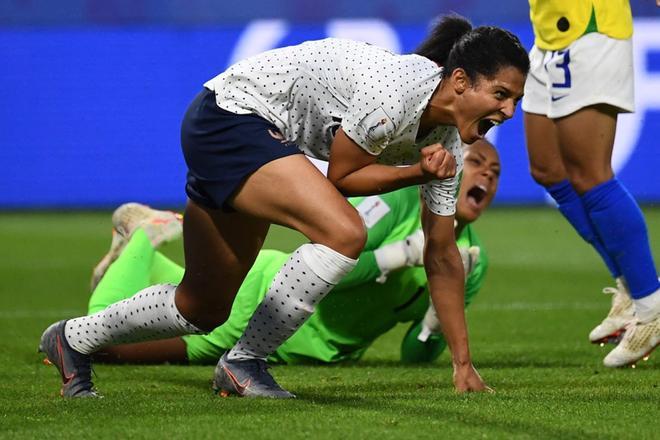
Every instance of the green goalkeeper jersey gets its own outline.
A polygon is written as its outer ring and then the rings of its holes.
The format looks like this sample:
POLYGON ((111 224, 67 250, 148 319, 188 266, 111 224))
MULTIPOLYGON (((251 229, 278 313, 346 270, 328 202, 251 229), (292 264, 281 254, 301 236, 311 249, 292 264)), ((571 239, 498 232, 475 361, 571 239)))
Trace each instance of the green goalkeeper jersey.
MULTIPOLYGON (((408 322, 419 325, 429 305, 429 295, 424 268, 410 267, 389 273, 386 280, 382 283, 375 280, 381 275, 373 251, 384 244, 402 240, 420 228, 420 202, 417 188, 411 187, 379 196, 351 198, 350 201, 360 212, 368 228, 368 241, 355 269, 344 278, 318 306, 308 321, 271 356, 270 361, 290 363, 331 362, 359 359, 374 340, 399 323, 408 322)), ((227 322, 209 334, 185 336, 189 361, 193 363, 215 363, 222 352, 233 346, 243 332, 252 314, 265 295, 274 276, 289 256, 279 251, 263 250, 239 290, 227 322)), ((479 261, 467 278, 465 296, 466 306, 472 301, 482 284, 488 263, 486 254, 482 247, 479 261)), ((482 246, 469 224, 462 232, 457 242, 460 247, 482 246)))

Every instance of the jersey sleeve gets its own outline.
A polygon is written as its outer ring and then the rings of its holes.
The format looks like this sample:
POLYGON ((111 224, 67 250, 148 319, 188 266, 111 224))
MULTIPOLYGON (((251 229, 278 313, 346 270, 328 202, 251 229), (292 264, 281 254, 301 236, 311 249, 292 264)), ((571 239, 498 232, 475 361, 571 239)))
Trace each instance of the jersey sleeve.
POLYGON ((416 70, 415 60, 403 59, 397 59, 388 63, 384 63, 354 71, 349 79, 352 92, 352 96, 342 122, 342 128, 349 138, 370 154, 379 155, 387 146, 396 133, 409 117, 406 106, 410 109, 416 101, 422 99, 419 91, 415 88, 416 82, 407 77, 416 70))
POLYGON ((454 177, 441 180, 434 180, 420 186, 420 190, 423 200, 430 211, 437 215, 444 216, 450 216, 455 214, 463 167, 463 160, 462 143, 456 130, 453 128, 451 134, 441 141, 442 145, 453 155, 456 163, 456 173, 454 177))

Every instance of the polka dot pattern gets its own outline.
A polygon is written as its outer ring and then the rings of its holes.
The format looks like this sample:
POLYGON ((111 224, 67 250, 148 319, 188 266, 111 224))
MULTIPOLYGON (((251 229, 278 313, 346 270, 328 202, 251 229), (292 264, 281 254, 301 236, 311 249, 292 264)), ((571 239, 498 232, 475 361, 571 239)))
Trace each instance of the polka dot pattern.
POLYGON ((457 168, 455 177, 449 179, 432 181, 420 186, 421 195, 430 211, 438 215, 445 216, 454 215, 456 210, 457 194, 459 189, 463 166, 462 142, 455 127, 442 127, 435 130, 430 136, 434 137, 433 143, 441 143, 446 149, 452 153, 456 162, 457 168))
POLYGON ((301 252, 299 248, 294 252, 276 275, 266 295, 252 316, 243 335, 228 354, 229 359, 235 360, 260 358, 264 359, 273 352, 301 326, 305 323, 314 311, 316 306, 334 286, 316 275, 301 257, 301 252))
POLYGON ((66 324, 65 333, 69 344, 77 351, 88 354, 93 353, 106 346, 125 343, 139 342, 148 340, 161 339, 196 333, 204 333, 181 316, 174 302, 176 286, 166 284, 152 286, 142 290, 130 298, 111 305, 102 311, 92 315, 69 320, 66 324))
MULTIPOLYGON (((216 92, 217 105, 231 112, 242 114, 256 114, 275 124, 287 140, 297 145, 306 155, 328 161, 330 146, 337 130, 340 126, 350 138, 367 151, 379 157, 379 163, 390 165, 408 165, 418 162, 421 148, 443 139, 452 140, 446 146, 458 160, 462 156, 455 127, 439 127, 423 139, 417 139, 420 118, 433 92, 441 81, 442 69, 426 58, 416 55, 399 55, 366 43, 343 39, 328 38, 265 52, 239 62, 203 85, 216 92)), ((436 197, 426 199, 433 211, 452 211, 451 202, 435 188, 436 197)))

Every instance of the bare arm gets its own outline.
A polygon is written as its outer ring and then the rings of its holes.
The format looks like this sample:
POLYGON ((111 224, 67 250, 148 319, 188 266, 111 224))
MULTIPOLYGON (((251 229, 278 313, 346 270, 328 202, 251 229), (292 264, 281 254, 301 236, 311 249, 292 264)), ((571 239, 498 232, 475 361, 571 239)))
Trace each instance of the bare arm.
POLYGON ((379 194, 437 179, 442 179, 453 177, 456 171, 456 165, 453 156, 439 144, 427 147, 422 150, 422 159, 416 164, 405 167, 400 167, 376 164, 377 157, 369 154, 346 135, 343 130, 339 129, 332 144, 328 169, 328 179, 346 196, 370 195, 379 194))
POLYGON ((472 365, 469 348, 467 326, 464 309, 464 271, 460 255, 455 243, 454 230, 454 216, 438 216, 432 212, 423 204, 422 221, 426 243, 424 260, 432 301, 437 315, 441 323, 442 329, 452 354, 454 373, 454 384, 457 392, 489 390, 472 365))

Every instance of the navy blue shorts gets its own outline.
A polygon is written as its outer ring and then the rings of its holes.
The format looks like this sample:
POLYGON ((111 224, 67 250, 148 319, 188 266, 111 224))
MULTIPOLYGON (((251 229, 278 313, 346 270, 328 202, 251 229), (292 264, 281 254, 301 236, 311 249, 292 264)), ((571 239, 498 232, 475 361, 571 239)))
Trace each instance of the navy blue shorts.
POLYGON ((181 143, 185 160, 188 167, 186 190, 188 197, 202 206, 213 209, 221 209, 229 212, 233 211, 230 201, 236 191, 249 175, 265 164, 279 158, 295 154, 302 154, 294 144, 283 142, 278 128, 258 115, 252 114, 236 114, 222 109, 216 104, 214 92, 203 89, 191 103, 183 119, 181 131, 181 143))

